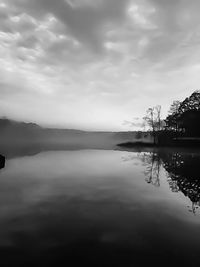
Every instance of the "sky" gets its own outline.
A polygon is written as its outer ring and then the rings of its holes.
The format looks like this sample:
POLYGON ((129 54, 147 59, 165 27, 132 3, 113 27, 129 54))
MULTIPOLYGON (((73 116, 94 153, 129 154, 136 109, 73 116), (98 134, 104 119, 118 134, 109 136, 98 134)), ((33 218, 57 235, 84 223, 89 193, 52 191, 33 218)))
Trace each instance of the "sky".
POLYGON ((141 128, 141 119, 148 108, 157 105, 161 105, 163 118, 165 117, 173 100, 182 100, 200 87, 200 0, 194 0, 0 0, 0 116, 5 116, 13 119, 34 122, 46 126, 70 128, 89 130, 109 130, 114 131, 137 130, 141 128), (125 121, 131 121, 132 125, 125 121))

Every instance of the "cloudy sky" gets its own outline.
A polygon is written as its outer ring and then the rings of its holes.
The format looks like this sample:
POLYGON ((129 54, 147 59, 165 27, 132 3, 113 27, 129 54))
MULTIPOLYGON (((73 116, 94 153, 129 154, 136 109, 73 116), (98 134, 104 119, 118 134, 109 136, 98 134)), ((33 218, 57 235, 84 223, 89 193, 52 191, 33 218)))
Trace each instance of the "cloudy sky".
POLYGON ((19 120, 36 122, 43 125, 94 130, 127 130, 131 128, 122 122, 132 120, 137 127, 147 108, 158 104, 162 105, 163 117, 167 114, 170 105, 173 100, 181 100, 200 87, 200 0, 194 0, 0 0, 0 115, 19 120))

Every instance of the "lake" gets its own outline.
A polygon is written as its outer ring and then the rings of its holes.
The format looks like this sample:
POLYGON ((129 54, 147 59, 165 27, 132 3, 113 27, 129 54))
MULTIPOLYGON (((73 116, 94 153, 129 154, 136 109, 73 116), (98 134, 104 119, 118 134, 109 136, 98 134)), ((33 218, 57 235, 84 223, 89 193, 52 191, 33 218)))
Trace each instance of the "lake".
POLYGON ((200 266, 200 213, 199 209, 200 191, 200 153, 191 151, 151 151, 147 152, 107 150, 75 150, 73 151, 46 151, 30 156, 21 156, 7 159, 5 168, 0 170, 0 252, 1 266, 104 266, 144 266, 148 265, 157 266, 200 266))

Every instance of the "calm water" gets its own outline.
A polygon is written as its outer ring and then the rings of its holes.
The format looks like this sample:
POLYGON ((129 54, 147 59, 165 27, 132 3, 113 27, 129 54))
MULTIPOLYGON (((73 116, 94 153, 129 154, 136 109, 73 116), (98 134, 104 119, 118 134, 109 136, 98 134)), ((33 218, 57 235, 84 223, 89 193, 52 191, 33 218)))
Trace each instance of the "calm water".
POLYGON ((200 266, 200 214, 199 210, 200 188, 200 153, 156 152, 141 153, 120 151, 86 150, 79 151, 45 152, 32 156, 26 156, 7 160, 5 168, 0 170, 0 266, 81 266, 85 264, 89 266, 145 266, 155 264, 151 266, 200 266))

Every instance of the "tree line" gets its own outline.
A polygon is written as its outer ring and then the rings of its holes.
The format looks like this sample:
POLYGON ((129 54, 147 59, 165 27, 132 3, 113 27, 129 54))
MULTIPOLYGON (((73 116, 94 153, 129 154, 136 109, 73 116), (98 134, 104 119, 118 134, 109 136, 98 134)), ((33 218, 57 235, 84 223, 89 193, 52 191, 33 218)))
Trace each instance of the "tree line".
POLYGON ((182 101, 174 101, 170 107, 168 115, 165 119, 161 119, 161 106, 159 105, 148 109, 144 118, 144 123, 148 126, 151 133, 153 137, 154 143, 158 143, 167 138, 169 143, 170 139, 185 137, 200 137, 200 91, 198 90, 192 93, 189 97, 187 97, 182 101))

